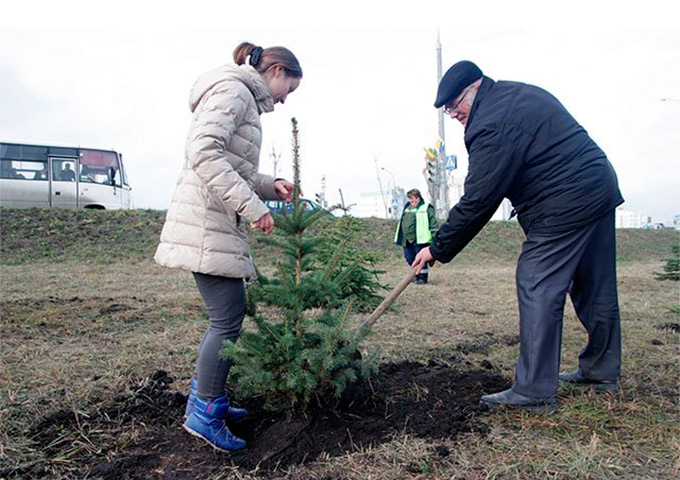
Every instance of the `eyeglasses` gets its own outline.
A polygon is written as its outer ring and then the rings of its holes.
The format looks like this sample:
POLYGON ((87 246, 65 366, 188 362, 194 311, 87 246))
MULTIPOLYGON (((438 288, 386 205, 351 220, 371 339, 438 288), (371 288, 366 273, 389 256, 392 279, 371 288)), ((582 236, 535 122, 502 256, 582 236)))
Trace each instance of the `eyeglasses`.
POLYGON ((453 111, 457 111, 458 108, 467 95, 470 90, 468 86, 464 91, 459 101, 454 104, 456 105, 445 105, 443 108, 444 113, 447 115, 451 115, 453 111))

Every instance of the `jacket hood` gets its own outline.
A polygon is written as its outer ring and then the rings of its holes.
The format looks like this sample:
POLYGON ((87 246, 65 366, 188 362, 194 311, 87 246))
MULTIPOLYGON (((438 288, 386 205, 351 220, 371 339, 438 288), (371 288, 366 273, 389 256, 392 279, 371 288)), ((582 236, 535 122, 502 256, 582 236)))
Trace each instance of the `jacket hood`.
POLYGON ((194 84, 191 91, 189 101, 189 106, 192 114, 205 94, 218 84, 224 82, 239 82, 245 85, 251 92, 257 104, 259 113, 270 112, 274 110, 274 103, 273 98, 269 89, 261 75, 251 65, 244 65, 226 64, 208 71, 199 77, 194 84))

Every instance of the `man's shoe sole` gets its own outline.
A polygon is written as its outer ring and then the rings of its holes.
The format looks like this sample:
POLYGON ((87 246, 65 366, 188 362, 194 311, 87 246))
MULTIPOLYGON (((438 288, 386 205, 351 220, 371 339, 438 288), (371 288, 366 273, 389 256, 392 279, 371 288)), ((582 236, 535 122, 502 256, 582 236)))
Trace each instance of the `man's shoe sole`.
POLYGON ((617 383, 588 383, 572 382, 560 380, 561 383, 584 389, 591 388, 597 391, 603 391, 618 392, 620 389, 620 385, 617 383))
POLYGON ((546 414, 555 412, 559 409, 557 404, 524 405, 515 405, 492 403, 486 402, 480 399, 480 404, 489 407, 493 411, 499 410, 502 408, 515 409, 522 410, 534 413, 546 414))

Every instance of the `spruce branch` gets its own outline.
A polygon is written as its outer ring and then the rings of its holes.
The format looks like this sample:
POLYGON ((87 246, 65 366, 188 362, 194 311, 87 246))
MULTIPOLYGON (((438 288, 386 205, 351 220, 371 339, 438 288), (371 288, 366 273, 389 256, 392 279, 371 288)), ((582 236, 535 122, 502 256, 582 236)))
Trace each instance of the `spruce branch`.
POLYGON ((345 282, 349 277, 358 267, 358 262, 354 262, 344 270, 336 277, 335 281, 339 284, 341 284, 345 282))
POLYGON ((340 319, 340 323, 341 325, 345 324, 347 318, 351 310, 351 308, 355 300, 351 298, 347 305, 343 314, 340 319))
POLYGON ((341 242, 332 260, 331 264, 326 273, 323 279, 322 283, 326 283, 329 278, 337 265, 340 259, 345 247, 345 242, 341 242))

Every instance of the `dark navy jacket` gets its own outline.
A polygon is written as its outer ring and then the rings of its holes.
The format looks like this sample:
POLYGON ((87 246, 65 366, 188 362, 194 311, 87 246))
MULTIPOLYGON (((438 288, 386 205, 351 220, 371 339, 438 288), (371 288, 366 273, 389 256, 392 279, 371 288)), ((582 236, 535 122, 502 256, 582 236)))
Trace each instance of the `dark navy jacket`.
POLYGON ((551 234, 563 232, 586 225, 623 203, 615 172, 604 153, 554 96, 538 87, 516 82, 499 81, 498 83, 485 76, 472 106, 464 137, 469 156, 469 171, 465 181, 464 194, 457 205, 450 210, 447 222, 438 230, 430 249, 435 259, 447 263, 466 246, 491 218, 505 196, 511 201, 518 215, 518 219, 525 233, 551 234))

